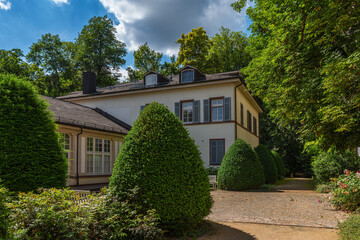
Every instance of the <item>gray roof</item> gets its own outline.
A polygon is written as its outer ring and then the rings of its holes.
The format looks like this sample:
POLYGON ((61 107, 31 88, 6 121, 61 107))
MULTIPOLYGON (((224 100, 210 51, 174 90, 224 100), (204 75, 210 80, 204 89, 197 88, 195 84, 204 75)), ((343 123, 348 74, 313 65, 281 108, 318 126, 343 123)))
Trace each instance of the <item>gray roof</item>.
POLYGON ((116 118, 99 109, 93 109, 88 107, 73 103, 45 96, 40 96, 49 103, 48 108, 53 114, 56 123, 61 124, 68 125, 109 132, 119 133, 123 134, 127 134, 127 133, 131 126, 130 126, 116 118))
POLYGON ((197 79, 193 82, 189 83, 180 83, 179 79, 179 75, 170 76, 166 76, 170 81, 168 84, 149 87, 145 87, 143 80, 139 80, 135 82, 124 83, 108 87, 101 88, 97 88, 97 92, 90 94, 85 94, 81 91, 72 92, 65 96, 57 97, 59 99, 68 99, 82 97, 91 96, 121 92, 130 91, 135 91, 139 90, 148 89, 167 87, 173 87, 190 84, 197 84, 199 83, 204 84, 208 84, 214 81, 216 81, 228 79, 241 78, 239 71, 233 71, 229 72, 220 73, 212 74, 205 74, 205 78, 197 79))

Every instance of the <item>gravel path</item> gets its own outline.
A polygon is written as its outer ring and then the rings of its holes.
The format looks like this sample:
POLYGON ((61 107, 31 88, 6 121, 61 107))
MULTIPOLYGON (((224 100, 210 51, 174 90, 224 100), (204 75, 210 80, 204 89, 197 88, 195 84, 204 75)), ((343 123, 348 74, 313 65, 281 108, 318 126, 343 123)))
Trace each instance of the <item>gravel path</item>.
POLYGON ((309 189, 311 179, 292 179, 284 185, 275 187, 274 192, 238 192, 217 190, 212 192, 212 196, 214 201, 212 212, 208 217, 209 220, 216 222, 231 222, 254 223, 260 223, 280 225, 318 227, 333 228, 337 228, 338 222, 342 222, 347 216, 344 212, 336 211, 330 204, 328 199, 329 195, 317 193, 309 189))

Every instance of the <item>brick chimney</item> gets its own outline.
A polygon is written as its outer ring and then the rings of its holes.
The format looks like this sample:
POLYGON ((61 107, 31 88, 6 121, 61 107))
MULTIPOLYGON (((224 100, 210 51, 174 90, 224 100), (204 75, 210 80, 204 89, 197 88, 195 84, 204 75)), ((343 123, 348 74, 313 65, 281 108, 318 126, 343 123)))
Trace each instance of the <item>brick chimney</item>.
POLYGON ((95 93, 96 91, 96 74, 93 72, 83 72, 83 94, 88 94, 95 93))

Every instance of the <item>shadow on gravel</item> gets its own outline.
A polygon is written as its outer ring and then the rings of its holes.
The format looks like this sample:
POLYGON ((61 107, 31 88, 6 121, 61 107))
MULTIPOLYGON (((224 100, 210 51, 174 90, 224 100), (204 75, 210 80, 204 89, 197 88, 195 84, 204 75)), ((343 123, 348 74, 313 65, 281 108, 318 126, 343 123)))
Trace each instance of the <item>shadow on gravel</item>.
POLYGON ((208 234, 203 236, 198 240, 256 240, 258 239, 249 234, 240 230, 218 223, 212 222, 213 230, 208 234))

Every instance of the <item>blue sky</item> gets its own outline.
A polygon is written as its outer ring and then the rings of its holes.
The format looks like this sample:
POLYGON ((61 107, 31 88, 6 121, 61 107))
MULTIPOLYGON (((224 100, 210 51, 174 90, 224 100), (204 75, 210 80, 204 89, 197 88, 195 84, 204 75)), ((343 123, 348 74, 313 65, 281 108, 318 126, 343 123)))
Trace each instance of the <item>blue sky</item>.
POLYGON ((81 30, 91 17, 108 15, 114 21, 117 31, 117 38, 126 43, 128 52, 126 59, 127 63, 123 68, 133 65, 132 51, 137 49, 138 45, 148 42, 149 46, 157 51, 163 52, 166 61, 170 55, 177 53, 178 47, 175 41, 184 33, 190 32, 192 28, 203 26, 209 36, 214 35, 222 25, 236 31, 242 31, 248 33, 247 29, 250 22, 245 13, 238 13, 232 10, 230 5, 233 0, 133 0, 0 0, 0 49, 8 49, 19 48, 26 54, 31 44, 40 39, 42 35, 47 33, 58 34, 63 41, 73 41, 81 30))

